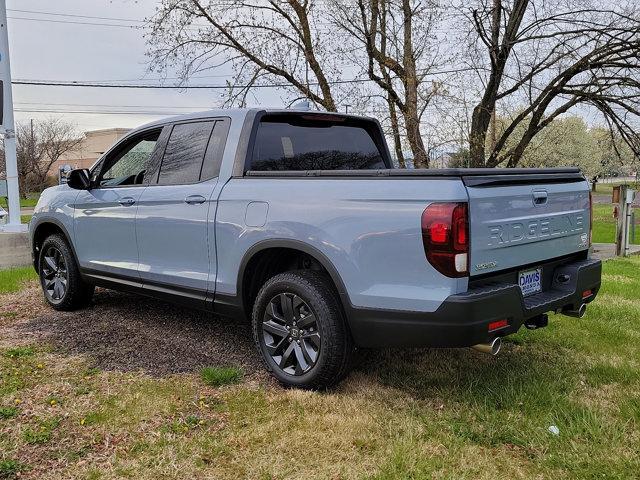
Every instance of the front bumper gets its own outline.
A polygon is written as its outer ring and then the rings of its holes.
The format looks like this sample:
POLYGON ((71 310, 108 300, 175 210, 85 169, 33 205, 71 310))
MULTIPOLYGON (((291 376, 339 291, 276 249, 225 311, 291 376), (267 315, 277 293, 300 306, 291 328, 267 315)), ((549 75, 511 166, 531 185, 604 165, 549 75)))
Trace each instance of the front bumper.
POLYGON ((548 271, 547 287, 537 294, 524 298, 516 282, 503 281, 487 282, 466 292, 448 297, 436 311, 428 313, 390 310, 352 309, 349 315, 351 331, 356 345, 364 347, 466 347, 491 341, 495 337, 515 333, 527 321, 545 313, 565 309, 577 309, 580 305, 594 300, 601 285, 601 261, 596 259, 585 259, 566 263, 558 262, 545 267, 548 271), (508 326, 489 332, 489 323, 507 319, 508 326))

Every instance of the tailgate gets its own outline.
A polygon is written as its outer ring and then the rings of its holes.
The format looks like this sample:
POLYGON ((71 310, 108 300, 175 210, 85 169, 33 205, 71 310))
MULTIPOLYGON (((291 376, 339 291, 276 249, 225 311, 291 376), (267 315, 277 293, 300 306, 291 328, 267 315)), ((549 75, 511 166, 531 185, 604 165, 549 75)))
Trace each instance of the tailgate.
POLYGON ((470 226, 470 276, 478 275, 536 263, 588 249, 589 245, 590 215, 589 185, 580 174, 545 174, 498 175, 463 177, 469 196, 470 226))

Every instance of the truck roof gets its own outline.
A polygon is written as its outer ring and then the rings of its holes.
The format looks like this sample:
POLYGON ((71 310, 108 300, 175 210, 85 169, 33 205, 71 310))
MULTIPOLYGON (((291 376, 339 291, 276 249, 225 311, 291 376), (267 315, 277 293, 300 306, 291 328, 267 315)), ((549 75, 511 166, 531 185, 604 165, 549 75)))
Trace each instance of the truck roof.
POLYGON ((376 121, 373 117, 315 110, 307 110, 291 108, 290 109, 282 108, 231 108, 227 109, 214 109, 167 117, 153 121, 130 130, 130 134, 150 127, 162 125, 167 123, 192 120, 203 119, 222 116, 231 118, 231 120, 243 120, 249 112, 265 112, 269 114, 299 114, 312 115, 316 114, 325 116, 327 115, 342 118, 364 119, 376 121))

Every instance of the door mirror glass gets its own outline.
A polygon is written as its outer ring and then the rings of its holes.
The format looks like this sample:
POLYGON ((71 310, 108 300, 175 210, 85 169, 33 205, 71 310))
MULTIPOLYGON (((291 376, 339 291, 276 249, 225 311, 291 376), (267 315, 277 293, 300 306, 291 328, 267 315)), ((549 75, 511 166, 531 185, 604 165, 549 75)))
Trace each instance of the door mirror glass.
POLYGON ((90 173, 88 169, 75 169, 70 172, 67 176, 67 183, 71 188, 81 190, 89 190, 91 186, 90 173))

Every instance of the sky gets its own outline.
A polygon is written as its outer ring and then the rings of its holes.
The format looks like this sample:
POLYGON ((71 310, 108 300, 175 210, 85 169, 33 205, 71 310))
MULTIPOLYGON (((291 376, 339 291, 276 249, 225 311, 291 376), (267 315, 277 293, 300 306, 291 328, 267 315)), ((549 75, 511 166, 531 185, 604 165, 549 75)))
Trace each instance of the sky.
MULTIPOLYGON (((144 30, 139 27, 145 18, 153 14, 158 0, 6 0, 12 73, 13 80, 34 80, 79 81, 160 84, 159 74, 148 71, 144 30)), ((156 90, 142 89, 65 87, 13 85, 13 96, 16 122, 62 116, 82 131, 116 127, 131 128, 161 117, 216 107, 221 99, 216 90, 156 90), (135 113, 117 114, 104 112, 155 112, 155 115, 135 113), (101 110, 102 114, 76 112, 101 110)), ((192 80, 192 84, 223 84, 230 71, 208 72, 217 77, 192 80)), ((260 101, 265 104, 277 106, 282 104, 277 92, 262 92, 260 101)), ((163 84, 172 84, 174 80, 166 79, 163 84)))
MULTIPOLYGON (((143 25, 144 19, 153 15, 159 0, 6 0, 7 7, 12 76, 13 80, 66 81, 83 81, 107 83, 162 84, 159 73, 149 71, 143 25)), ((165 116, 218 107, 221 101, 220 90, 214 90, 94 88, 14 85, 13 90, 15 116, 17 122, 27 122, 32 118, 62 117, 75 125, 80 132, 115 127, 131 128, 165 116)), ((271 106, 284 106, 280 91, 269 89, 254 90, 256 97, 248 100, 252 105, 271 106)), ((222 67, 191 79, 191 84, 224 84, 226 79, 233 79, 228 68, 222 67)), ((580 108, 571 112, 581 114, 590 124, 601 122, 587 109, 580 108)), ((175 83, 175 72, 166 72, 165 85, 175 83)))

